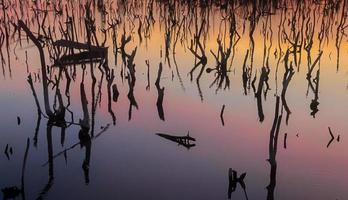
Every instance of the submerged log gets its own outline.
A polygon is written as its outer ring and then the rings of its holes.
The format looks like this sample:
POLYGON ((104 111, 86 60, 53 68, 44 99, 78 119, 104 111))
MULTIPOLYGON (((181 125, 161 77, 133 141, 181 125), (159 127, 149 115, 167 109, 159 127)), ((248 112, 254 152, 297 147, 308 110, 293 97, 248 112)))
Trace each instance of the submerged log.
POLYGON ((99 62, 105 59, 107 60, 107 55, 108 47, 104 47, 94 46, 89 44, 76 42, 68 40, 58 40, 53 43, 53 46, 58 47, 73 49, 80 50, 86 50, 79 53, 76 53, 64 55, 59 58, 59 59, 55 60, 54 66, 61 66, 77 64, 82 64, 88 62, 99 62))
POLYGON ((84 50, 94 51, 105 52, 107 49, 107 47, 101 47, 85 44, 87 43, 81 43, 68 40, 58 40, 53 43, 54 46, 59 47, 71 48, 75 49, 84 50))
POLYGON ((64 55, 60 57, 60 58, 56 60, 53 66, 63 66, 77 64, 81 64, 91 62, 99 62, 105 59, 106 55, 105 56, 104 52, 94 51, 87 51, 83 52, 75 54, 64 55))

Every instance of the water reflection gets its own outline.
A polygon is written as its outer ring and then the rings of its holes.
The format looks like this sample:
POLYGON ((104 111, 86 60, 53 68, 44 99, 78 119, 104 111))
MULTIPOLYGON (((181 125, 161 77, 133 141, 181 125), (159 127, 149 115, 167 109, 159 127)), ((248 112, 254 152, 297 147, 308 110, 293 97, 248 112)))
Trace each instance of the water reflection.
POLYGON ((161 133, 155 133, 159 136, 166 139, 176 143, 185 147, 188 149, 192 148, 193 147, 197 145, 193 143, 190 142, 195 142, 196 140, 196 139, 190 136, 189 133, 185 136, 175 136, 167 134, 161 133))
POLYGON ((28 137, 26 144, 26 146, 24 156, 22 163, 21 178, 21 183, 20 187, 16 186, 6 187, 1 189, 1 190, 3 194, 3 198, 4 200, 11 199, 16 199, 19 195, 24 200, 26 199, 25 192, 25 176, 27 161, 30 145, 30 140, 28 137))
POLYGON ((318 109, 319 103, 319 92, 320 74, 320 67, 319 62, 323 52, 321 51, 315 61, 311 65, 311 60, 310 53, 308 53, 308 71, 307 76, 306 78, 308 82, 308 85, 307 96, 309 92, 309 88, 313 93, 314 97, 311 101, 310 105, 311 113, 310 113, 313 118, 315 118, 316 113, 320 110, 318 109), (314 79, 312 79, 312 73, 316 65, 319 65, 316 75, 314 79))
POLYGON ((158 113, 159 116, 161 120, 165 121, 163 106, 164 91, 164 87, 161 88, 160 83, 160 81, 162 73, 163 67, 161 62, 159 65, 157 78, 155 83, 158 94, 157 102, 156 102, 158 113))
POLYGON ((203 94, 200 85, 200 80, 207 64, 207 57, 206 57, 204 49, 200 41, 199 40, 200 36, 204 21, 203 21, 201 25, 201 28, 199 33, 198 36, 194 37, 196 38, 196 46, 194 51, 193 44, 193 40, 191 40, 191 45, 189 49, 194 56, 195 56, 195 62, 194 66, 189 73, 190 75, 190 79, 192 82, 193 78, 193 74, 196 69, 200 66, 201 66, 199 73, 196 78, 196 82, 200 98, 201 98, 201 101, 203 101, 203 94), (201 54, 200 56, 198 53, 198 48, 201 54), (198 61, 197 63, 196 61, 197 59, 198 61))
POLYGON ((242 173, 238 178, 237 172, 234 170, 233 170, 230 168, 228 172, 229 183, 228 192, 228 199, 232 199, 231 198, 232 193, 236 191, 237 185, 240 185, 241 189, 242 188, 246 199, 248 199, 248 196, 246 190, 246 185, 244 181, 245 176, 246 178, 246 173, 242 173))
MULTIPOLYGON (((124 126, 131 125, 133 129, 155 130, 161 125, 167 128, 192 125, 203 147, 215 144, 214 152, 237 135, 229 138, 225 134, 205 136, 205 130, 218 133, 238 129, 245 123, 255 131, 263 130, 261 125, 249 119, 254 117, 265 126, 271 123, 268 116, 275 101, 275 113, 272 127, 270 131, 268 151, 270 168, 269 183, 267 187, 267 199, 276 199, 278 138, 281 130, 283 111, 289 137, 294 130, 290 120, 297 122, 301 115, 301 95, 294 95, 293 90, 301 91, 303 82, 307 87, 306 96, 311 96, 309 107, 311 116, 317 120, 323 114, 323 121, 328 119, 325 95, 320 90, 327 90, 328 81, 326 76, 335 79, 346 61, 344 49, 348 15, 347 0, 318 2, 278 0, 270 1, 176 1, 172 0, 162 1, 67 1, 4 1, 0 4, 3 12, 0 18, 0 59, 4 84, 10 83, 7 78, 13 79, 13 88, 17 88, 26 78, 36 112, 31 122, 35 127, 31 137, 36 150, 40 151, 39 144, 46 144, 47 161, 41 166, 48 168, 47 180, 35 198, 47 199, 55 183, 55 170, 56 158, 63 156, 66 163, 71 150, 80 147, 81 166, 85 185, 91 184, 93 180, 91 175, 93 155, 97 148, 93 141, 114 125, 113 132, 122 133, 124 126), (336 75, 329 74, 332 49, 336 52, 336 75), (208 116, 215 116, 222 104, 218 127, 208 116), (233 121, 224 112, 226 106, 239 119, 233 121), (184 111, 187 116, 193 115, 194 119, 184 122, 179 118, 184 111), (55 128, 60 132, 60 144, 55 146, 55 128), (126 106, 128 122, 123 121, 122 110, 126 106), (164 125, 148 120, 153 116, 158 120, 165 121, 164 125), (41 133, 45 133, 45 141, 39 141, 41 133), (26 69, 15 68, 22 62, 26 69), (188 105, 196 97, 200 102, 188 105), (151 104, 154 109, 143 114, 151 104), (239 91, 245 100, 240 98, 234 91, 239 91), (156 92, 150 89, 154 82, 156 92), (307 66, 307 70, 303 70, 303 61, 307 66), (99 132, 96 127, 104 123, 99 132), (256 102, 245 105, 250 99, 256 102), (154 95, 153 99, 143 94, 154 95), (250 105, 254 112, 247 111, 250 105), (153 83, 150 77, 157 77, 153 83), (171 125, 173 118, 178 121, 171 125), (231 107, 232 102, 239 102, 231 107), (126 104, 122 100, 126 96, 126 104)), ((6 141, 4 151, 6 162, 16 161, 13 151, 25 150, 23 163, 21 186, 10 186, 2 189, 4 199, 13 199, 19 196, 26 197, 24 180, 30 140, 25 147, 16 147, 6 141)), ((229 169, 228 199, 239 184, 248 200, 244 179, 246 172, 238 176, 236 171, 229 169)), ((196 137, 157 133, 158 136, 189 149, 195 146, 196 137)), ((27 125, 24 116, 17 108, 17 129, 27 125)), ((329 128, 330 138, 327 148, 335 141, 340 142, 340 134, 336 138, 329 128)), ((284 134, 284 149, 287 148, 288 133, 284 134)), ((155 140, 149 142, 149 146, 158 146, 155 140)), ((155 158, 148 159, 146 163, 156 163, 155 158)), ((335 126, 344 126, 338 119, 335 126)), ((252 140, 263 141, 259 135, 252 140)), ((8 95, 4 88, 0 96, 8 95)), ((220 152, 221 158, 229 160, 220 152)), ((298 129, 309 128, 301 125, 298 129)), ((209 158, 213 154, 204 153, 209 158)), ((310 124, 315 128, 320 125, 310 124)), ((128 137, 134 137, 130 132, 128 137)))
POLYGON ((273 124, 271 130, 270 129, 269 146, 269 157, 268 161, 270 165, 270 179, 269 183, 267 187, 267 200, 271 200, 275 199, 274 196, 275 189, 276 185, 277 175, 277 163, 276 158, 278 147, 278 140, 282 119, 282 114, 284 105, 280 106, 280 99, 277 95, 276 100, 275 111, 273 124))

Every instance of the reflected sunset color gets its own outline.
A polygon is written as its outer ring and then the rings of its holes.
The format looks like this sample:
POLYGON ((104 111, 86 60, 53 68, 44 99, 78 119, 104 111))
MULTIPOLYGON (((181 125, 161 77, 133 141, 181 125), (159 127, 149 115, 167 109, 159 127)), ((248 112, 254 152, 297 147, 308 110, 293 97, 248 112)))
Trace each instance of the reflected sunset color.
POLYGON ((34 1, 5 0, 0 3, 0 106, 1 125, 0 138, 0 199, 188 199, 252 199, 283 200, 306 199, 327 200, 348 199, 347 185, 348 149, 347 140, 348 120, 348 0, 304 1, 276 0, 269 1, 253 0, 218 1, 212 0, 187 1, 167 0, 128 1, 124 0, 38 0, 34 1))

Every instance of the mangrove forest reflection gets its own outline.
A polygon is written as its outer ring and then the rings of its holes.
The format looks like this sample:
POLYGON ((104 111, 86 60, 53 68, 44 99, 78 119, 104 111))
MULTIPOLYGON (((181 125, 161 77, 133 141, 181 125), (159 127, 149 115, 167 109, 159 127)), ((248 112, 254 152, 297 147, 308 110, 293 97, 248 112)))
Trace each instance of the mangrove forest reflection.
MULTIPOLYGON (((334 61, 336 75, 346 69, 347 37, 346 33, 348 13, 347 0, 307 1, 276 0, 270 1, 253 0, 219 1, 212 0, 186 1, 169 0, 161 1, 93 0, 37 1, 2 0, 0 4, 2 11, 0 18, 0 59, 4 84, 9 80, 25 80, 31 97, 27 106, 36 107, 35 119, 31 122, 36 126, 24 147, 14 147, 7 143, 4 149, 7 163, 12 161, 16 149, 25 149, 22 164, 20 185, 2 187, 3 199, 26 198, 26 176, 27 160, 31 153, 31 146, 38 150, 40 144, 45 144, 46 161, 40 165, 47 170, 47 181, 36 194, 35 199, 48 199, 56 180, 55 165, 62 156, 67 164, 70 151, 80 146, 81 174, 86 185, 94 181, 91 176, 95 140, 107 132, 123 123, 121 107, 127 107, 127 120, 138 122, 141 111, 149 108, 145 101, 151 101, 153 115, 148 114, 140 120, 145 123, 153 116, 162 123, 167 123, 175 116, 172 112, 189 112, 195 108, 185 107, 179 103, 171 107, 168 102, 180 92, 207 104, 217 99, 218 104, 214 109, 216 121, 226 129, 231 122, 228 118, 233 111, 219 95, 234 91, 245 98, 241 101, 251 100, 252 113, 258 121, 247 122, 257 131, 260 125, 270 126, 268 145, 269 180, 266 189, 266 199, 276 199, 277 173, 278 166, 277 157, 279 137, 284 136, 284 149, 287 149, 287 129, 283 131, 281 126, 300 126, 294 116, 298 109, 291 91, 298 84, 304 83, 307 89, 300 98, 310 98, 306 102, 307 113, 315 120, 321 116, 322 103, 326 97, 322 93, 324 72, 327 60, 334 61), (59 130, 61 150, 55 149, 54 131, 59 130), (269 110, 275 108, 273 122, 269 110), (44 142, 39 141, 43 132, 46 138, 44 142), (17 70, 18 62, 25 63, 17 70), (127 99, 127 104, 122 104, 123 99, 127 99), (148 99, 145 94, 155 96, 148 99)), ((193 132, 194 137, 177 132, 169 134, 161 127, 149 123, 153 133, 162 138, 158 143, 168 145, 169 141, 183 147, 192 152, 200 148, 200 135, 193 132)), ((228 200, 241 188, 245 199, 248 199, 247 182, 252 173, 239 173, 228 166, 228 200)), ((213 121, 203 121, 198 114, 195 118, 203 129, 215 126, 213 121)), ((325 147, 332 148, 334 140, 340 142, 340 135, 334 134, 329 126, 330 141, 325 147)), ((17 117, 18 127, 22 119, 17 117)))

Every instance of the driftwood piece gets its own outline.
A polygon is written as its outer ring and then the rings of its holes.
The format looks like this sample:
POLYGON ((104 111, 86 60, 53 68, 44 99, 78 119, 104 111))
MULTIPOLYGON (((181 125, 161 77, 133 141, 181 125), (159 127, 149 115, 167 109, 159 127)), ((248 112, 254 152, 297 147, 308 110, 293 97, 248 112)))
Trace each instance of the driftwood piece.
POLYGON ((196 141, 196 139, 190 136, 189 137, 189 133, 185 136, 175 136, 167 134, 161 133, 156 133, 156 135, 157 135, 168 140, 172 141, 176 143, 178 143, 178 145, 181 145, 189 149, 192 147, 196 146, 196 145, 189 142, 196 141))
POLYGON ((83 43, 76 42, 67 40, 58 40, 54 42, 53 45, 57 47, 61 47, 77 49, 84 50, 95 51, 104 52, 109 48, 105 47, 101 47, 90 45, 83 43))
POLYGON ((92 62, 100 62, 105 59, 105 55, 106 56, 104 52, 96 51, 87 51, 79 53, 64 55, 59 58, 60 59, 55 60, 54 66, 63 66, 67 65, 80 64, 92 62))

